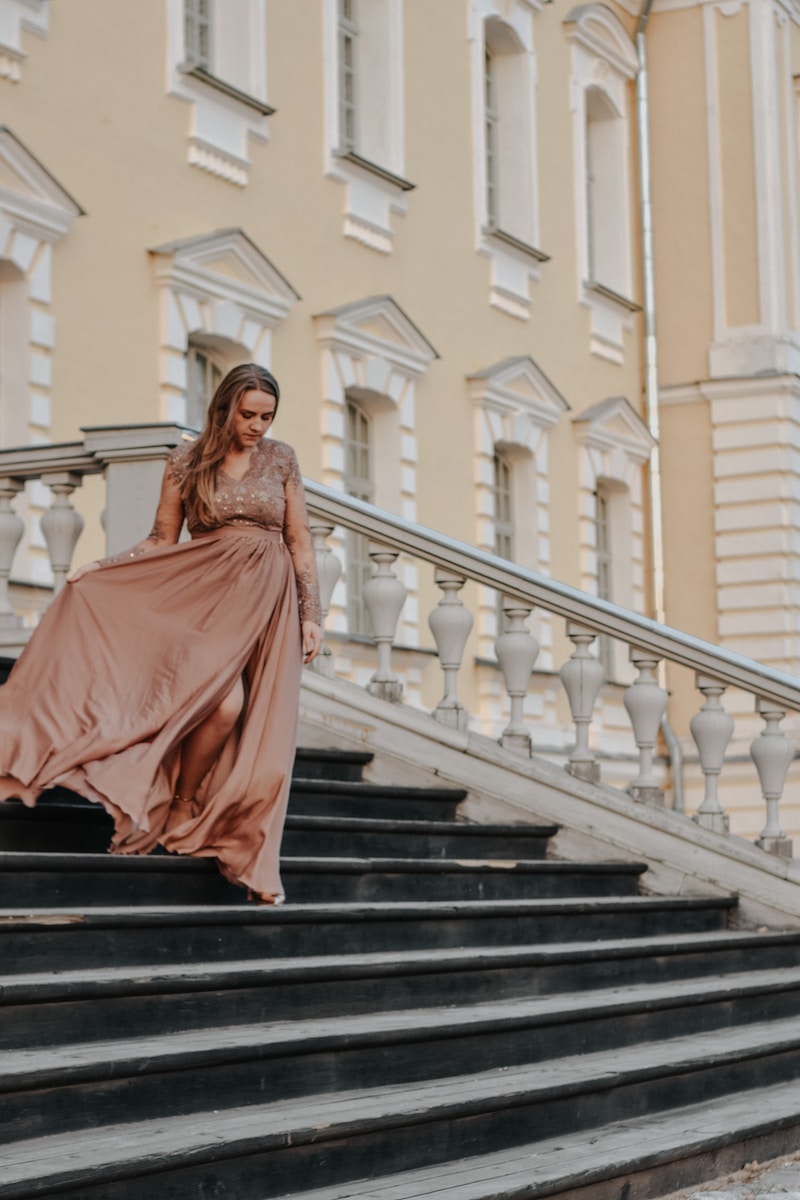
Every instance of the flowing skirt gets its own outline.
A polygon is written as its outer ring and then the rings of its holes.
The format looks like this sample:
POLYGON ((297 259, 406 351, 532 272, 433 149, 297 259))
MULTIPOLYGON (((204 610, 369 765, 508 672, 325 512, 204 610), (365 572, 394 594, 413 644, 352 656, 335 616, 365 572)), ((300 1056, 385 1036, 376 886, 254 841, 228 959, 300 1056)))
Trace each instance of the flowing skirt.
POLYGON ((111 849, 115 853, 147 853, 159 843, 177 853, 216 858, 222 874, 267 899, 280 895, 279 852, 294 757, 302 657, 296 589, 291 558, 278 533, 256 527, 226 526, 193 540, 100 568, 67 585, 49 608, 0 693, 0 800, 17 797, 32 806, 43 789, 60 784, 104 806, 116 824, 111 849), (245 678, 245 710, 198 792, 193 814, 167 834, 163 831, 179 771, 181 743, 223 700, 240 676, 245 678))

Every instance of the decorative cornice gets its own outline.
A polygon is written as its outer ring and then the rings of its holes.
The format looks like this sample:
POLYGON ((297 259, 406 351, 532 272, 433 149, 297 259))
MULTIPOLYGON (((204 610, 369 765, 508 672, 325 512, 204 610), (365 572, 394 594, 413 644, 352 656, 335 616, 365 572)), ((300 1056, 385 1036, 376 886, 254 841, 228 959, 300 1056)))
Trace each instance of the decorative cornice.
POLYGON ((196 297, 232 300, 270 324, 283 320, 299 296, 295 289, 246 233, 238 228, 229 228, 198 236, 181 239, 152 248, 148 251, 156 261, 159 281, 188 291, 196 297), (224 272, 214 266, 224 259, 229 269, 224 272))
POLYGON ((631 79, 636 76, 638 69, 638 60, 634 44, 616 14, 604 4, 596 3, 574 7, 564 21, 568 38, 592 55, 605 61, 625 78, 631 79))
POLYGON ((378 295, 315 315, 314 320, 319 341, 334 348, 349 350, 359 356, 379 356, 403 373, 415 376, 422 374, 439 355, 437 350, 390 295, 378 295))
POLYGON ((569 411, 570 406, 552 382, 530 356, 515 356, 499 362, 467 377, 469 392, 474 404, 511 415, 525 412, 539 428, 548 428, 555 424, 563 412, 569 411))
POLYGON ((621 449, 631 458, 641 463, 646 461, 657 444, 644 422, 624 396, 609 398, 591 406, 573 418, 575 433, 578 442, 601 450, 621 449))
POLYGON ((9 182, 0 188, 0 210, 12 217, 16 226, 35 237, 52 243, 67 232, 76 216, 84 215, 83 209, 49 171, 28 149, 7 126, 0 126, 0 160, 6 168, 6 175, 19 180, 19 189, 9 182))

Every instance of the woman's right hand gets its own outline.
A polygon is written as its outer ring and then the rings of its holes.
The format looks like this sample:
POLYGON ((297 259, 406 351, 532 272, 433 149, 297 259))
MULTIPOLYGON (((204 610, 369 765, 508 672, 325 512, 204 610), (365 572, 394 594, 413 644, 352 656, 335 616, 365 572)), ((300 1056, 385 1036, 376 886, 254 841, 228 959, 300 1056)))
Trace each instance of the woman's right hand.
POLYGON ((73 583, 78 582, 84 575, 92 571, 99 569, 100 563, 93 561, 84 564, 80 566, 67 577, 67 583, 73 583))

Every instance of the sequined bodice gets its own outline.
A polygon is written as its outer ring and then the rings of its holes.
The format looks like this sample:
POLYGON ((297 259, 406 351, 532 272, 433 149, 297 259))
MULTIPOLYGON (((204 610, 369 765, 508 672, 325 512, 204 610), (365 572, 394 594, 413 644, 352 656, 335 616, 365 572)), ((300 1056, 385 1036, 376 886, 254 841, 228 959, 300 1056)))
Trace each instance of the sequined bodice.
MULTIPOLYGON (((193 534, 230 524, 250 524, 283 531, 286 511, 286 482, 299 484, 301 480, 296 457, 291 447, 286 443, 266 438, 254 450, 250 467, 242 479, 237 481, 223 471, 218 471, 215 505, 219 519, 213 527, 205 526, 190 506, 186 506, 186 519, 189 532, 193 534)), ((182 484, 191 447, 183 444, 170 453, 170 469, 177 483, 182 484)))
MULTIPOLYGON (((293 561, 301 619, 321 623, 321 613, 314 550, 310 533, 300 471, 294 450, 286 443, 269 438, 261 441, 253 452, 249 469, 240 481, 218 469, 214 505, 218 519, 212 526, 204 524, 192 505, 179 497, 186 476, 191 449, 189 444, 177 447, 170 453, 167 468, 167 480, 176 486, 172 489, 181 506, 174 534, 176 541, 184 515, 192 537, 226 526, 256 526, 281 532, 293 561)), ((164 536, 161 505, 150 537, 157 539, 164 536)))

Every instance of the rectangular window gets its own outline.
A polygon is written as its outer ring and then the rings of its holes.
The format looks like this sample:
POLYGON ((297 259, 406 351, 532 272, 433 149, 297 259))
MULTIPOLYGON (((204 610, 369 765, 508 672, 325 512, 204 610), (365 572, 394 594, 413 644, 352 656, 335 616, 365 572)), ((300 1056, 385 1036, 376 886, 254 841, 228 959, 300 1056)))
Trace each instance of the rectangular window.
POLYGON ((186 61, 211 73, 213 68, 212 43, 212 0, 184 0, 184 22, 185 56, 186 61))
POLYGON ((206 353, 194 347, 190 347, 187 354, 186 424, 191 428, 201 430, 204 425, 208 407, 217 387, 221 381, 223 373, 221 369, 206 353))
POLYGON ((487 218, 490 226, 499 228, 498 181, 499 149, 498 142, 499 125, 498 118, 496 72, 495 61, 488 48, 485 54, 485 72, 484 76, 485 96, 485 143, 487 218))
MULTIPOLYGON (((610 507, 608 495, 599 487, 595 495, 596 501, 595 517, 596 528, 597 596, 607 601, 613 601, 613 570, 610 507)), ((612 639, 603 634, 598 640, 598 657, 605 670, 607 678, 614 678, 614 648, 612 639)))
MULTIPOLYGON (((367 417, 357 405, 348 401, 346 409, 345 440, 345 491, 350 495, 368 502, 372 502, 370 424, 367 417)), ((348 530, 346 540, 346 578, 348 629, 350 633, 367 635, 371 633, 368 615, 363 599, 363 587, 372 574, 372 566, 368 551, 369 543, 365 536, 348 530)))
MULTIPOLYGON (((512 470, 508 462, 499 455, 495 455, 493 463, 494 540, 495 555, 513 561, 514 549, 514 532, 512 486, 512 470)), ((497 619, 499 632, 504 629, 503 595, 497 592, 497 619)))
POLYGON ((344 150, 355 151, 357 144, 357 64, 356 60, 357 48, 356 0, 339 0, 338 42, 339 46, 339 132, 340 148, 344 150))

